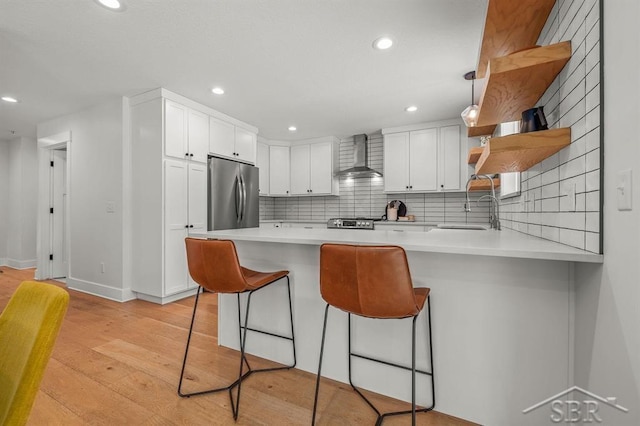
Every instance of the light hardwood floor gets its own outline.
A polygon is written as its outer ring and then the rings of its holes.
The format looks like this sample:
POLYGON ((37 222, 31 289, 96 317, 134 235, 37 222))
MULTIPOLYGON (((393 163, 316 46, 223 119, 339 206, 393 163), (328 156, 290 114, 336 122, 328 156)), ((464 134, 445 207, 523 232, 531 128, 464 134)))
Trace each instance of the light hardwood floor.
MULTIPOLYGON (((137 300, 120 303, 70 290, 71 299, 69 308, 30 417, 29 425, 76 425, 93 424, 116 425, 218 425, 233 424, 227 392, 180 399, 176 390, 193 304, 193 297, 163 306, 137 300)), ((238 425, 310 425, 316 376, 298 369, 253 375, 243 382, 238 425)), ((221 385, 232 379, 238 368, 239 352, 217 346, 217 296, 206 292, 201 299, 189 362, 193 367, 187 369, 188 391, 198 386, 221 385)), ((374 424, 376 417, 368 406, 346 385, 323 378, 320 395, 318 425, 374 424)), ((22 280, 32 280, 34 271, 0 267, 0 311, 22 280)), ((418 414, 418 425, 466 425, 470 423, 436 412, 418 414)), ((382 410, 406 409, 407 404, 384 397, 371 395, 382 410)), ((410 415, 386 419, 384 425, 410 425, 410 415)), ((269 363, 251 356, 252 366, 259 367, 269 363)))

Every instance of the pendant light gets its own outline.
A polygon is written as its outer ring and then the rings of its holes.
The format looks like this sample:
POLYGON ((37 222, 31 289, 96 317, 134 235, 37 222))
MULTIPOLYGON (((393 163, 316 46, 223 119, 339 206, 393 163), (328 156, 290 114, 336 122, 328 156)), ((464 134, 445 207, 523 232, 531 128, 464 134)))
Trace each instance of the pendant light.
POLYGON ((470 71, 464 75, 465 80, 472 80, 472 91, 471 104, 460 114, 467 127, 476 127, 478 119, 479 107, 474 102, 474 83, 476 76, 475 71, 470 71))

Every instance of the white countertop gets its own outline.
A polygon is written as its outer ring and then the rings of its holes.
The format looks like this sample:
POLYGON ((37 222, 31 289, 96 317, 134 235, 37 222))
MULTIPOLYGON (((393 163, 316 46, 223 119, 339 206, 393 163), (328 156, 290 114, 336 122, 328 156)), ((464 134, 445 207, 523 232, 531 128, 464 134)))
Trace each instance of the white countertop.
POLYGON ((291 244, 320 245, 326 242, 354 244, 379 244, 398 245, 409 251, 505 257, 598 263, 603 263, 603 256, 524 234, 509 230, 498 231, 492 230, 465 230, 435 229, 427 232, 370 230, 319 229, 269 228, 247 228, 233 230, 211 231, 205 234, 190 234, 194 236, 227 239, 238 241, 252 241, 291 244))

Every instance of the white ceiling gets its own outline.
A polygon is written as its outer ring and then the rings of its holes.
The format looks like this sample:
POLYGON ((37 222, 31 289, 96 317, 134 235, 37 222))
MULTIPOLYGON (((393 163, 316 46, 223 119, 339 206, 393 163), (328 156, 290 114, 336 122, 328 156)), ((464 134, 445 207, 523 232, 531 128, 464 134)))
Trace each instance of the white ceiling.
POLYGON ((0 139, 21 136, 35 137, 35 124, 106 101, 114 96, 133 95, 160 86, 258 127, 261 135, 269 139, 292 140, 331 135, 342 137, 389 127, 455 117, 470 103, 470 83, 462 78, 464 73, 475 68, 488 0, 126 0, 125 12, 111 12, 89 0, 0 0, 0 96, 11 95, 21 100, 17 105, 0 102, 0 139), (372 41, 384 33, 392 36, 396 44, 388 51, 374 51, 372 41), (221 85, 227 93, 215 97, 209 89, 221 85), (405 106, 418 105, 417 113, 405 113, 405 106), (299 128, 295 134, 286 130, 291 124, 299 128))

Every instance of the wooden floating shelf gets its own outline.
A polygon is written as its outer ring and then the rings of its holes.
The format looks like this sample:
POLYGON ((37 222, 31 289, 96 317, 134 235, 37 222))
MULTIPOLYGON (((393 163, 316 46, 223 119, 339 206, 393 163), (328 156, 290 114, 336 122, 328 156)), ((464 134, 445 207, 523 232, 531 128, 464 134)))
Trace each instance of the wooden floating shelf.
MULTIPOLYGON (((469 183, 469 187, 468 191, 491 191, 491 183, 486 179, 477 179, 473 180, 469 183)), ((494 189, 500 188, 500 178, 493 178, 494 189)))
POLYGON ((567 146, 571 143, 571 128, 559 128, 550 130, 516 134, 502 137, 492 138, 488 141, 476 165, 475 174, 489 174, 525 171, 567 146))
POLYGON ((479 107, 478 126, 483 127, 521 119, 521 112, 533 107, 556 77, 571 57, 571 44, 569 40, 561 43, 529 49, 498 58, 491 59, 486 83, 479 107))
POLYGON ((488 135, 492 135, 497 125, 493 125, 478 127, 479 126, 473 127, 469 127, 468 130, 468 137, 478 137, 488 135))
POLYGON ((467 160, 467 164, 476 164, 478 161, 484 149, 484 147, 474 147, 470 148, 467 160))
POLYGON ((477 78, 484 78, 488 67, 489 61, 535 45, 554 5, 557 0, 489 0, 477 71, 477 78))

